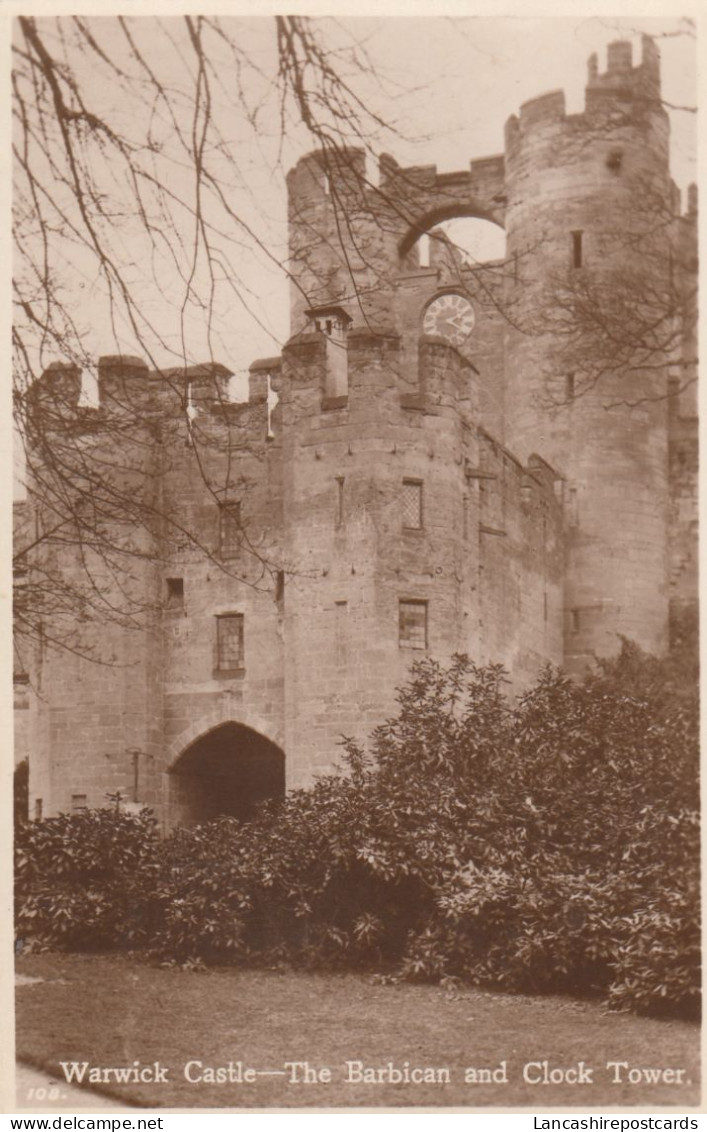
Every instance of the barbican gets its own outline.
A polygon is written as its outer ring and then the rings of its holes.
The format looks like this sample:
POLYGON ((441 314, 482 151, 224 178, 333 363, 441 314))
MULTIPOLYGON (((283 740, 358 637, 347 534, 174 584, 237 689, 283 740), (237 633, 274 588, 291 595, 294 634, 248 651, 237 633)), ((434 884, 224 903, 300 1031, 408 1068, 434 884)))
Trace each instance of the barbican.
MULTIPOLYGON (((32 819, 104 804, 110 796, 129 810, 149 805, 165 830, 224 814, 244 817, 257 801, 306 785, 336 765, 342 733, 362 740, 395 709, 395 693, 415 659, 466 653, 477 663, 502 662, 520 689, 548 662, 580 674, 594 658, 613 654, 622 636, 659 655, 696 599, 697 434, 692 320, 684 318, 668 352, 594 380, 591 354, 541 312, 566 310, 573 294, 617 294, 628 276, 637 302, 675 286, 689 296, 696 238, 696 193, 683 205, 669 171, 669 120, 660 99, 660 61, 655 42, 644 36, 640 62, 623 40, 609 45, 606 71, 590 60, 583 113, 567 115, 562 91, 534 98, 506 123, 504 151, 440 175, 434 166, 401 167, 387 154, 380 158, 377 185, 366 177, 366 155, 357 148, 305 155, 288 175, 292 285, 290 337, 279 356, 253 361, 248 402, 228 401, 229 368, 211 363, 181 371, 153 371, 138 357, 106 356, 98 364, 99 415, 119 422, 105 443, 119 445, 129 493, 131 469, 163 460, 152 481, 162 509, 199 534, 198 545, 155 530, 129 580, 146 615, 140 634, 113 623, 100 628, 112 665, 94 665, 81 654, 38 648, 16 683, 17 758, 29 757, 29 813, 32 819), (506 231, 504 261, 469 265, 439 227, 460 216, 480 218, 506 231), (125 401, 134 409, 132 431, 119 423, 125 401), (646 212, 654 206, 670 221, 658 229, 646 212), (175 438, 172 448, 151 443, 159 430, 175 438), (190 431, 206 439, 197 452, 190 431)), ((91 415, 79 406, 82 373, 57 361, 38 379, 33 394, 61 406, 59 424, 79 443, 92 444, 91 415)), ((76 546, 56 546, 54 568, 69 579, 78 569, 76 546)), ((17 509, 18 543, 35 521, 24 502, 17 509)))

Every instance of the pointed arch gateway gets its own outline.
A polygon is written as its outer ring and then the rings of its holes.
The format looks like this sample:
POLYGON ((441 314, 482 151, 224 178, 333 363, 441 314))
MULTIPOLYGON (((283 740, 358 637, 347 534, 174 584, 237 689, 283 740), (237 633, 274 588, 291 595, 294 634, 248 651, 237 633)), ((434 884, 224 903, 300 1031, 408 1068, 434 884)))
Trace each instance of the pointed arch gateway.
POLYGON ((189 825, 207 821, 220 816, 232 816, 247 821, 258 802, 283 797, 285 792, 285 754, 275 743, 245 725, 232 721, 216 726, 190 743, 176 760, 169 772, 169 807, 170 825, 189 825))

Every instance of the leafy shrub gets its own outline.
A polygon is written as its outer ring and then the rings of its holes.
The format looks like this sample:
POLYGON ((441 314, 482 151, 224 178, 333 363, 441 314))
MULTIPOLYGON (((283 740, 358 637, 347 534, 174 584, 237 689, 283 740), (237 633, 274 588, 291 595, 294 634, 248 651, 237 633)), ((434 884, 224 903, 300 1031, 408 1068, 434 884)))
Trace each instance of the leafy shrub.
POLYGON ((120 819, 105 811, 40 823, 20 832, 19 929, 67 944, 145 942, 165 958, 180 962, 286 962, 324 967, 388 967, 411 979, 459 978, 508 990, 602 993, 614 1007, 646 1011, 695 1013, 699 990, 697 762, 696 696, 674 661, 654 661, 625 641, 621 654, 580 684, 549 668, 513 706, 505 695, 505 674, 499 666, 480 668, 458 656, 447 669, 429 660, 414 665, 409 683, 399 691, 399 713, 373 732, 370 754, 348 740, 343 747, 347 770, 265 806, 246 824, 227 818, 176 833, 158 846, 150 819, 120 819))
POLYGON ((640 1013, 698 1015, 700 1003, 700 941, 698 860, 700 843, 698 814, 689 808, 671 814, 657 807, 647 807, 641 816, 627 864, 627 876, 618 878, 625 886, 639 889, 640 897, 631 902, 632 913, 627 916, 624 911, 629 903, 624 894, 614 898, 614 933, 618 943, 609 991, 609 1003, 616 1008, 628 1007, 640 1013))
POLYGON ((677 1015, 698 1018, 700 1009, 700 926, 694 903, 686 901, 684 893, 670 894, 671 912, 645 910, 630 917, 624 926, 623 939, 614 969, 615 978, 609 989, 609 1004, 616 1008, 629 1008, 639 1013, 677 1015))
POLYGON ((149 939, 152 929, 149 919, 150 903, 148 899, 156 873, 156 836, 154 819, 147 813, 132 815, 117 814, 113 809, 85 810, 23 825, 16 832, 15 875, 15 911, 18 936, 70 947, 97 948, 134 945, 149 939))
MULTIPOLYGON (((549 670, 519 702, 511 717, 508 745, 498 744, 479 798, 468 797, 464 823, 453 850, 462 863, 438 888, 437 911, 421 933, 411 938, 403 969, 410 978, 458 975, 481 984, 526 990, 603 991, 613 1006, 648 1011, 696 1013, 699 993, 698 856, 696 705, 684 689, 673 705, 645 693, 646 680, 654 681, 659 661, 643 660, 635 647, 625 644, 620 658, 580 686, 549 670), (492 813, 483 847, 473 845, 474 829, 492 813)), ((478 757, 462 726, 456 748, 478 757)), ((408 746, 398 750, 401 761, 408 746)))
POLYGON ((292 792, 283 802, 267 805, 246 825, 227 817, 200 827, 179 830, 163 847, 161 877, 155 897, 161 907, 160 926, 154 941, 161 953, 179 958, 252 960, 258 957, 321 966, 348 966, 378 962, 402 951, 408 924, 401 914, 415 896, 412 882, 384 876, 375 857, 360 838, 368 816, 360 779, 331 775, 318 781, 311 789, 292 792))

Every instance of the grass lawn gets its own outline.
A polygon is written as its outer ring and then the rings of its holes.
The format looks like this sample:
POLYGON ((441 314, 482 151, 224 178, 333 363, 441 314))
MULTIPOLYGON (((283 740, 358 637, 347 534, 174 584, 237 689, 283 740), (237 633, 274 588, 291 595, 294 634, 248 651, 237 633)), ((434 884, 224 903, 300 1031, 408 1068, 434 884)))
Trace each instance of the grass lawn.
POLYGON ((363 976, 220 969, 205 974, 164 969, 121 956, 83 956, 52 953, 21 957, 17 972, 42 980, 17 987, 17 1056, 64 1078, 59 1062, 86 1062, 99 1067, 159 1066, 164 1083, 109 1083, 101 1090, 126 1102, 150 1107, 211 1108, 317 1106, 528 1106, 540 1109, 671 1105, 682 1109, 698 1104, 699 1029, 695 1024, 608 1014, 597 1004, 556 997, 515 996, 428 986, 380 985, 363 976), (405 1066, 449 1071, 421 1083, 348 1081, 347 1061, 378 1069, 392 1063, 401 1073, 405 1066), (308 1084, 292 1082, 284 1063, 306 1061, 315 1071, 328 1067, 330 1079, 308 1084), (209 1070, 230 1064, 261 1073, 250 1082, 208 1080, 209 1070), (592 1070, 590 1083, 542 1083, 545 1061, 549 1070, 592 1070), (643 1069, 684 1069, 657 1083, 647 1082, 643 1069), (623 1080, 616 1084, 606 1062, 625 1062, 641 1080, 631 1084, 628 1068, 617 1070, 623 1080), (491 1082, 467 1081, 469 1068, 496 1073, 491 1082), (535 1084, 523 1080, 524 1065, 529 1076, 541 1079, 535 1084))

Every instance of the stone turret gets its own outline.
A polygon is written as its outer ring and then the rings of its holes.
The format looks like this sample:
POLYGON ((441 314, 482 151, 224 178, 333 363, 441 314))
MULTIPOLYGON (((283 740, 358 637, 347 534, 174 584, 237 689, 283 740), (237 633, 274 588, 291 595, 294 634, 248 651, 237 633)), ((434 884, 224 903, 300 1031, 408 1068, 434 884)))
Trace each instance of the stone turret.
POLYGON ((620 633, 659 653, 667 643, 667 410, 668 374, 671 361, 649 329, 658 295, 670 303, 674 194, 668 167, 668 120, 658 97, 660 86, 658 55, 652 41, 644 38, 642 62, 633 66, 630 42, 609 45, 607 72, 599 73, 596 57, 590 60, 585 113, 567 116, 561 91, 529 101, 506 125, 507 248, 518 264, 518 278, 511 288, 518 327, 506 329, 506 438, 519 454, 540 451, 565 477, 567 539, 565 665, 579 670, 597 656, 616 651, 620 633), (631 345, 637 327, 644 324, 651 349, 631 345))

